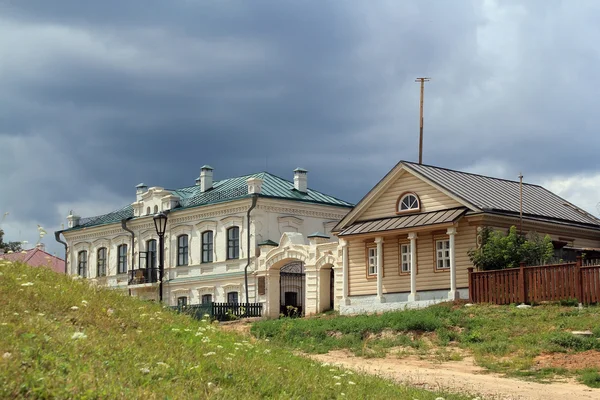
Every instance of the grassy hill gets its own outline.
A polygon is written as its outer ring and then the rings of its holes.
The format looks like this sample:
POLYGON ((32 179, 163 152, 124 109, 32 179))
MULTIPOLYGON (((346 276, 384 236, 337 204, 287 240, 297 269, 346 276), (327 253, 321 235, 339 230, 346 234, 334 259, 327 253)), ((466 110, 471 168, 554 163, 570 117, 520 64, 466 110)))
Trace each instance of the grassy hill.
MULTIPOLYGON (((92 287, 84 281, 71 279, 48 270, 0 260, 0 398, 75 398, 79 399, 114 398, 176 399, 219 398, 237 399, 286 398, 425 399, 434 399, 440 395, 395 385, 381 379, 355 374, 295 356, 286 348, 277 346, 266 340, 252 340, 221 330, 217 325, 176 314, 156 304, 141 301, 110 290, 92 287)), ((462 399, 462 396, 442 395, 446 399, 462 399)))

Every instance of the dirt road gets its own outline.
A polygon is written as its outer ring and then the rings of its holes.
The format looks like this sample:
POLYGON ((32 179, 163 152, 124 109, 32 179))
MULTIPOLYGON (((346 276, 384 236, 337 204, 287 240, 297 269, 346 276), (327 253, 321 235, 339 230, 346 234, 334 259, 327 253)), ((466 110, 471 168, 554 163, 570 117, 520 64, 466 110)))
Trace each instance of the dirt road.
POLYGON ((356 357, 345 351, 333 351, 327 354, 307 356, 322 362, 340 366, 357 371, 385 377, 401 383, 432 390, 438 389, 450 392, 471 394, 479 396, 483 399, 522 400, 562 400, 566 399, 579 400, 600 400, 600 389, 593 389, 577 383, 569 382, 558 382, 550 384, 545 384, 500 377, 495 374, 484 373, 484 369, 475 365, 472 358, 467 357, 461 361, 454 361, 439 363, 423 360, 414 357, 398 358, 392 357, 367 359, 356 357))

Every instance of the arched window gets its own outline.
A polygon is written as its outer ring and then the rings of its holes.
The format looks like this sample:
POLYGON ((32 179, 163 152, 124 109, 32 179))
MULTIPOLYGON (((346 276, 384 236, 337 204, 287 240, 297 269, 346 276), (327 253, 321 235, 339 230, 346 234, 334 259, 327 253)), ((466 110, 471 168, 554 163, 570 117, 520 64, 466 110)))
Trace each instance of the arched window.
POLYGON ((147 253, 147 267, 150 268, 156 268, 157 266, 157 241, 154 239, 152 239, 147 241, 146 245, 147 253))
POLYGON ((97 276, 99 277, 106 276, 107 272, 107 248, 103 247, 97 250, 97 276))
POLYGON ((127 273, 127 244, 123 244, 118 246, 118 269, 117 273, 120 274, 127 273))
POLYGON ((201 263, 208 263, 213 262, 213 231, 206 231, 202 233, 202 252, 201 263))
POLYGON ((232 227, 227 230, 227 259, 239 259, 239 245, 240 247, 239 238, 239 227, 235 226, 237 227, 232 227))
POLYGON ((420 210, 420 203, 419 199, 416 194, 412 193, 406 193, 399 198, 397 206, 397 212, 418 211, 420 210))
POLYGON ((154 208, 154 214, 157 214, 158 212, 158 205, 155 205, 154 208))
POLYGON ((83 250, 85 251, 80 251, 78 254, 78 275, 82 277, 87 277, 87 251, 83 250))
POLYGON ((149 206, 148 206, 146 211, 146 215, 150 215, 150 210, 151 210, 149 206))
POLYGON ((178 256, 177 261, 177 266, 184 266, 188 265, 188 235, 181 235, 177 237, 177 252, 178 256))

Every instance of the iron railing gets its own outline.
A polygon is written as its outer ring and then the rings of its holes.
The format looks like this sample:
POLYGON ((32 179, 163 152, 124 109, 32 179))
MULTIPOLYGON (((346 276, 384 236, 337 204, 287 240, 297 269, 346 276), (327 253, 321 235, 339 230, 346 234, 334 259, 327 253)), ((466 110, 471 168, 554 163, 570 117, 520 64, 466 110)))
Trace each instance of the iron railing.
POLYGON ((128 285, 137 285, 141 284, 154 283, 158 282, 159 274, 159 268, 144 268, 142 269, 136 269, 129 271, 129 276, 128 285))
POLYGON ((228 321, 240 318, 258 317, 262 317, 262 303, 218 303, 212 302, 210 303, 202 304, 184 305, 172 306, 171 308, 177 312, 186 314, 197 319, 203 319, 206 314, 212 319, 220 321, 228 321))

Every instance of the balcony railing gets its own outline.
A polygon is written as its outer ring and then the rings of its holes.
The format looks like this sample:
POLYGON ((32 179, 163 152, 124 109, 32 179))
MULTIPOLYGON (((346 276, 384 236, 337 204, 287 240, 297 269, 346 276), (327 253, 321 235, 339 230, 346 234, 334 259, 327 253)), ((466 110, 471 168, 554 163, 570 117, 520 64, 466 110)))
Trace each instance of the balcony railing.
POLYGON ((128 285, 138 285, 143 284, 154 283, 158 282, 159 272, 159 268, 144 268, 140 269, 137 269, 129 271, 129 278, 128 285))

